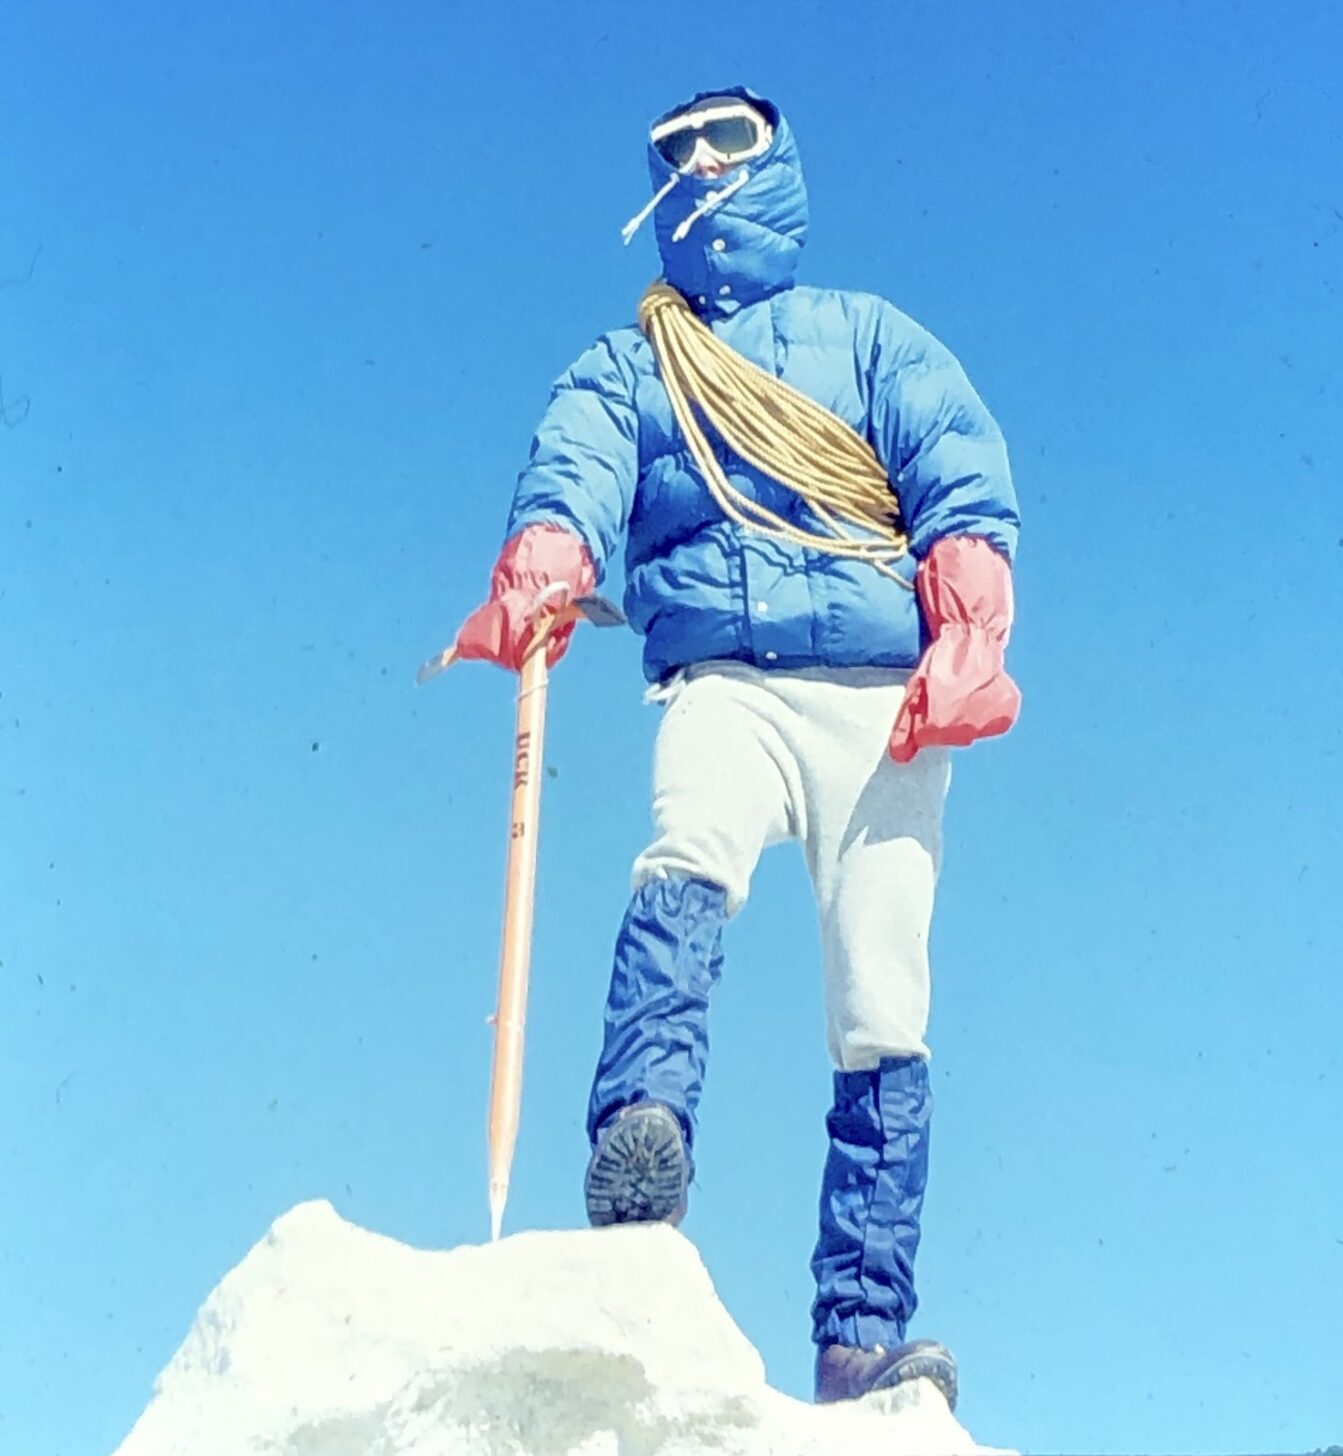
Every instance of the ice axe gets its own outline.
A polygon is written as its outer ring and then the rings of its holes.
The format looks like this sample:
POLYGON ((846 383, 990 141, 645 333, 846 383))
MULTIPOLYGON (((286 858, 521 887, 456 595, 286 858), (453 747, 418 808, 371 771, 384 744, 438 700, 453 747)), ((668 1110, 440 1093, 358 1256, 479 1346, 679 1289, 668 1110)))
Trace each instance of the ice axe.
MULTIPOLYGON (((543 610, 520 669, 512 773, 512 792, 497 1009, 493 1019, 495 1037, 488 1121, 489 1167, 489 1198, 492 1240, 500 1236, 519 1124, 526 1008, 531 951, 548 672, 545 648, 554 629, 580 619, 602 627, 623 625, 625 619, 617 607, 602 597, 589 595, 576 599, 553 612, 543 610)), ((457 661, 455 645, 422 665, 415 680, 421 685, 457 661)))

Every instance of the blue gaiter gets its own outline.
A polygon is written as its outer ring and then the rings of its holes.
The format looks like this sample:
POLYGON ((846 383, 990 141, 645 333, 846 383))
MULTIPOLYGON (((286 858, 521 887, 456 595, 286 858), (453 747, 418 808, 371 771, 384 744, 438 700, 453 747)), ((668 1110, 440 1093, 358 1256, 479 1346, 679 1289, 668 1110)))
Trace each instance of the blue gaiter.
POLYGON ((693 1142, 695 1109, 701 1094, 708 1052, 708 1013, 710 994, 722 971, 721 933, 727 918, 725 890, 696 878, 676 878, 648 880, 632 897, 619 933, 604 1020, 604 1042, 590 1098, 586 1131, 593 1142, 604 1123, 626 1104, 649 1099, 664 1103, 680 1118, 689 1144, 693 1142))
POLYGON ((920 1216, 927 1174, 929 1125, 932 1103, 926 1060, 910 1057, 890 1057, 873 1070, 835 1073, 833 1106, 826 1119, 831 1144, 824 1170, 820 1206, 820 1236, 811 1262, 818 1290, 812 1307, 814 1340, 818 1345, 895 1346, 903 1340, 906 1326, 916 1307, 913 1268, 920 1235, 920 1216))

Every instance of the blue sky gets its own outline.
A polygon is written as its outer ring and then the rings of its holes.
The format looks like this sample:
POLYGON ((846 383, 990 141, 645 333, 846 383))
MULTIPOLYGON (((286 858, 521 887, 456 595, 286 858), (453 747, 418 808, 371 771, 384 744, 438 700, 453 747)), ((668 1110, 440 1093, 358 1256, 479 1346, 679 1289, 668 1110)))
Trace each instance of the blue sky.
MULTIPOLYGON (((185 7, 12 5, 0 56, 0 1222, 0 1449, 36 1456, 109 1452, 129 1427, 208 1289, 288 1206, 315 1196, 388 1235, 436 1247, 487 1238, 484 1137, 513 702, 505 675, 473 666, 417 692, 411 676, 483 592, 513 483, 551 380, 599 331, 627 321, 656 264, 648 234, 624 251, 617 230, 646 198, 645 122, 691 90, 743 81, 779 101, 798 133, 812 198, 805 281, 883 292, 953 347, 1006 430, 1025 517, 1012 662, 1026 705, 1013 735, 958 756, 935 941, 935 1131, 917 1326, 959 1352, 966 1424, 983 1439, 1039 1452, 1301 1451, 1342 1440, 1343 1172, 1339 908, 1343 805, 1343 208, 1339 10, 1330 4, 852 4, 383 6, 185 7)), ((828 1088, 812 913, 798 856, 771 853, 729 941, 688 1232, 778 1387, 809 1392, 808 1273, 828 1088)), ((552 699, 526 1097, 508 1226, 579 1224, 583 1107, 629 863, 644 841, 654 710, 643 706, 635 639, 587 632, 558 672, 552 699)))

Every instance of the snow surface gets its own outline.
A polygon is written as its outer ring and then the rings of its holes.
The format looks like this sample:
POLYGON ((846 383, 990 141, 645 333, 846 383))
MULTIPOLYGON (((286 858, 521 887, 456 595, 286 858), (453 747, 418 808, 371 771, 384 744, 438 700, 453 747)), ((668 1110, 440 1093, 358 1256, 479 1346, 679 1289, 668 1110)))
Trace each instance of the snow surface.
POLYGON ((668 1225, 521 1234, 494 1243, 439 1252, 416 1250, 343 1221, 327 1202, 311 1202, 287 1212, 206 1299, 184 1343, 157 1381, 150 1404, 114 1456, 701 1456, 940 1456, 989 1450, 975 1444, 928 1382, 841 1405, 815 1408, 768 1388, 761 1359, 721 1305, 694 1245, 668 1225))

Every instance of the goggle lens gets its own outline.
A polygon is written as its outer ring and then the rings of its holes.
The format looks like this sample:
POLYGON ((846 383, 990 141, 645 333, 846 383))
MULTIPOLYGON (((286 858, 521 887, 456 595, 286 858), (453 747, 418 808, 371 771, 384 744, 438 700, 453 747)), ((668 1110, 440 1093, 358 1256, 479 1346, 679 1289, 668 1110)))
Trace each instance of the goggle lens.
POLYGON ((743 113, 684 125, 658 139, 655 143, 660 153, 669 164, 679 169, 690 163, 701 137, 721 161, 728 162, 758 150, 762 134, 760 125, 753 116, 743 113))

